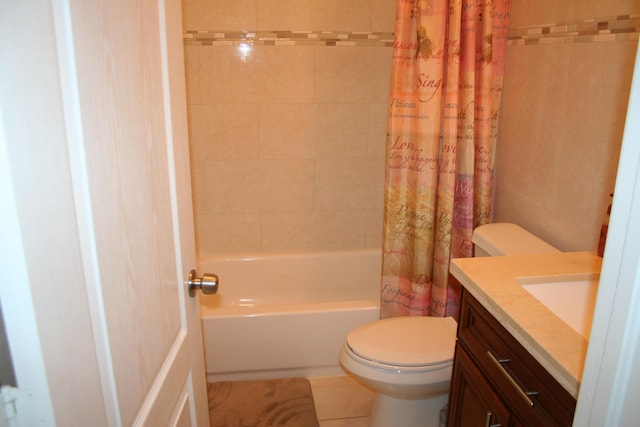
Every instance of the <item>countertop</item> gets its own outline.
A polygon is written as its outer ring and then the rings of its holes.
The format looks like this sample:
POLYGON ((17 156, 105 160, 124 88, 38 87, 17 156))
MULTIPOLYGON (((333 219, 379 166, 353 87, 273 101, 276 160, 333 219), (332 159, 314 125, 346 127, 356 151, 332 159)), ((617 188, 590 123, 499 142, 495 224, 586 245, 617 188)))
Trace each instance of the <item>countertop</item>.
POLYGON ((549 254, 453 259, 451 265, 450 272, 533 356, 567 391, 577 398, 588 344, 588 340, 575 331, 522 287, 519 281, 536 280, 540 279, 554 281, 583 279, 599 275, 601 267, 602 258, 591 252, 550 253, 549 254))

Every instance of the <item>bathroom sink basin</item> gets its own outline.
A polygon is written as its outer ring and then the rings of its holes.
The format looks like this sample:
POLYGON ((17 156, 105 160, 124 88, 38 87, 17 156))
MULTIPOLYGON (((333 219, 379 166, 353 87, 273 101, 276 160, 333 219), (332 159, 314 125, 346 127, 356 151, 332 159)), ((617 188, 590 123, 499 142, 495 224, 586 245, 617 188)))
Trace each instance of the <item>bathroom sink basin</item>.
POLYGON ((573 279, 560 281, 554 280, 529 281, 521 282, 522 287, 571 327, 585 338, 589 338, 598 287, 598 277, 589 277, 591 278, 573 279))

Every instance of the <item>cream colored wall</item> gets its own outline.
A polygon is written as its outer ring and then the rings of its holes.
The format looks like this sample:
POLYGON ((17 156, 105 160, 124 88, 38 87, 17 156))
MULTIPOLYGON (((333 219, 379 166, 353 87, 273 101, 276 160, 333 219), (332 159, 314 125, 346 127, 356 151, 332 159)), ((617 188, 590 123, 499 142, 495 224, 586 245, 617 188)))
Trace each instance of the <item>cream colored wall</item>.
MULTIPOLYGON (((392 48, 363 46, 322 46, 294 44, 271 46, 254 46, 246 58, 237 53, 237 45, 185 46, 187 69, 189 116, 197 246, 199 256, 241 253, 334 250, 381 246, 381 236, 386 110, 392 48)), ((392 32, 395 12, 394 0, 327 1, 273 0, 183 0, 185 31, 282 30, 366 32, 392 32)))
MULTIPOLYGON (((637 41, 630 37, 619 37, 619 41, 600 41, 588 36, 561 41, 545 38, 546 42, 520 45, 512 44, 508 47, 495 173, 495 198, 494 221, 508 221, 518 223, 564 251, 596 249, 601 225, 614 185, 637 41)), ((640 12, 640 2, 619 0, 608 2, 576 0, 565 2, 514 0, 511 12, 511 34, 519 28, 554 23, 574 23, 593 18, 613 17, 640 12)))

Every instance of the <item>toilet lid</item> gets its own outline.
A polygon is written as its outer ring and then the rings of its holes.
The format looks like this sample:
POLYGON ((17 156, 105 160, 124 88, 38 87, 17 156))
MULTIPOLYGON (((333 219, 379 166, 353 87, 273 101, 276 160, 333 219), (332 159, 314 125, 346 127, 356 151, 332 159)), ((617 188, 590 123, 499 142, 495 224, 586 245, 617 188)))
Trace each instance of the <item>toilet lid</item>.
POLYGON ((440 364, 449 362, 453 359, 456 336, 457 323, 450 317, 396 317, 381 320, 366 324, 351 331, 347 337, 347 344, 358 356, 380 363, 401 366, 424 366, 440 364))

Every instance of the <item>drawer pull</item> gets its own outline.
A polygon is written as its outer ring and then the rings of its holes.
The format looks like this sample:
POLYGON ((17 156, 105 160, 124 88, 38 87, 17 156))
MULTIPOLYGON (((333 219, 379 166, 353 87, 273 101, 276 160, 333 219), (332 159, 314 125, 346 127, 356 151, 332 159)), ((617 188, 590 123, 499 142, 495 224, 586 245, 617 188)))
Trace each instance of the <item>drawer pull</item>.
POLYGON ((484 426, 487 427, 502 427, 502 425, 500 423, 496 424, 492 424, 491 422, 493 417, 493 413, 490 411, 488 411, 486 415, 486 418, 484 426))
POLYGON ((492 362, 500 371, 503 375, 509 382, 517 391, 520 396, 521 396, 528 406, 533 407, 535 403, 528 396, 533 396, 538 394, 538 392, 532 391, 525 392, 516 382, 508 372, 503 368, 502 364, 510 362, 510 359, 498 359, 490 352, 492 351, 487 350, 487 354, 492 362))

